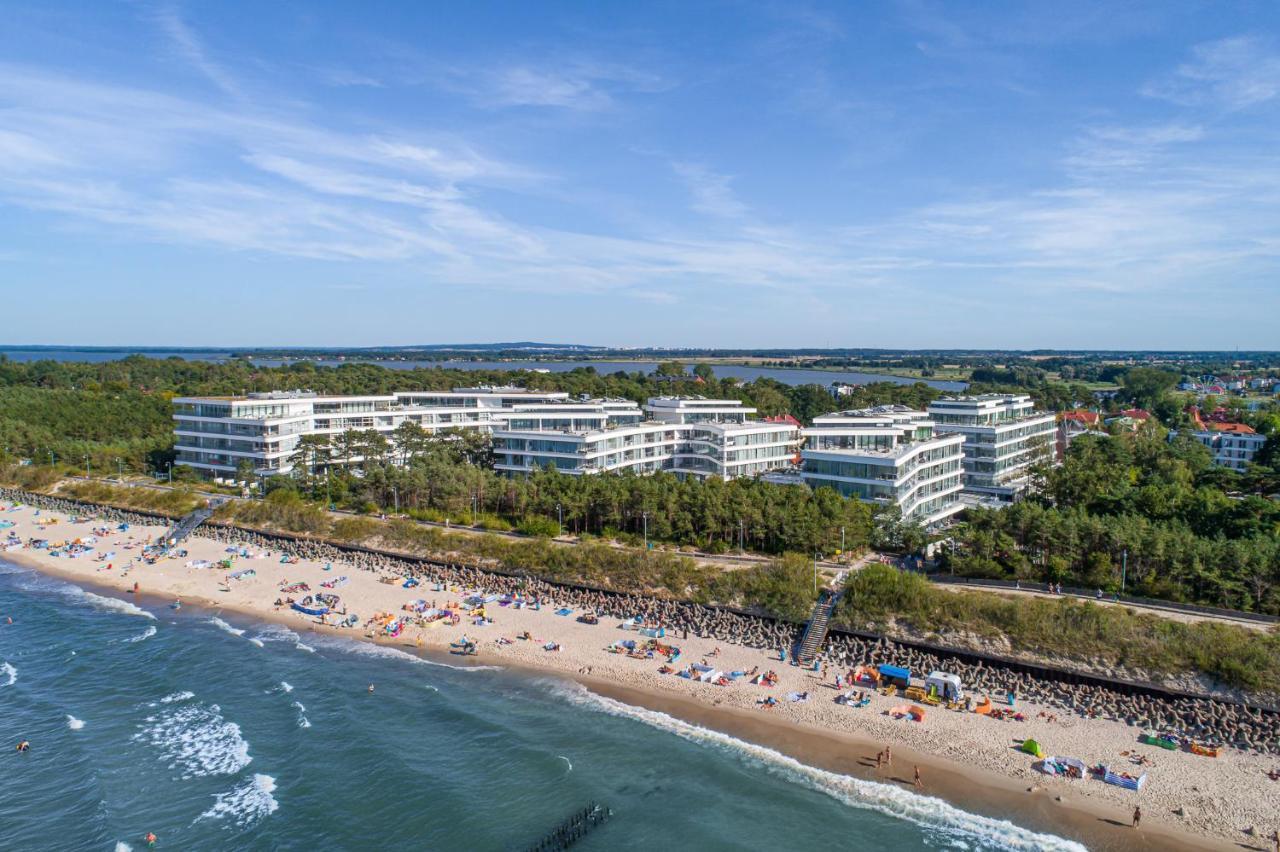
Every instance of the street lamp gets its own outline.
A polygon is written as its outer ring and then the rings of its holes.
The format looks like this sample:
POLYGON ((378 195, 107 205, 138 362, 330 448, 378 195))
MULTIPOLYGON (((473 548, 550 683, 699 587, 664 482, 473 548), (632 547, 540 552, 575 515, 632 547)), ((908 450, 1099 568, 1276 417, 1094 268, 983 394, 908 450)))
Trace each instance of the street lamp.
POLYGON ((738 524, 739 528, 739 548, 740 552, 744 551, 744 522, 740 519, 738 524))
POLYGON ((168 482, 171 486, 172 482, 173 468, 173 464, 171 461, 167 463, 168 482))
POLYGON ((55 456, 52 450, 48 450, 48 454, 50 458, 50 467, 54 466, 55 462, 55 456))
POLYGON ((557 502, 556 507, 558 515, 559 529, 558 536, 563 536, 563 516, 562 505, 557 502))
POLYGON ((91 478, 90 461, 90 457, 86 454, 84 457, 86 468, 86 479, 91 478))
POLYGON ((473 492, 472 498, 473 520, 472 526, 475 526, 478 521, 478 495, 473 492))
POLYGON ((394 511, 397 515, 399 513, 398 494, 398 490, 396 485, 392 485, 393 496, 394 506, 394 511))
POLYGON ((643 524, 644 534, 644 549, 647 551, 649 548, 647 533, 647 511, 642 513, 643 524))
POLYGON ((121 459, 118 456, 116 459, 118 471, 118 478, 123 481, 123 469, 122 471, 123 464, 121 459))

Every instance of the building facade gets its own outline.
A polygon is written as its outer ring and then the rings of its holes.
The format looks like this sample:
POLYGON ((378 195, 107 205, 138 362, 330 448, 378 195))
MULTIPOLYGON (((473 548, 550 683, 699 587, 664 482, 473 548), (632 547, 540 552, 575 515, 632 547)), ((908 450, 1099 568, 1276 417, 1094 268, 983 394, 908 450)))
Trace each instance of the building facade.
POLYGON ((1029 467, 1038 461, 1052 459, 1055 440, 1055 414, 1035 411, 1031 397, 1021 394, 985 394, 974 396, 943 397, 928 405, 928 414, 939 434, 963 435, 964 490, 974 495, 1012 501, 1025 492, 1029 484, 1029 467))
POLYGON ((894 404, 818 416, 811 427, 804 429, 799 478, 812 487, 832 487, 844 496, 878 504, 898 506, 904 519, 932 528, 961 511, 960 494, 964 487, 964 434, 939 434, 928 414, 894 404))
POLYGON ((754 410, 734 400, 665 397, 653 398, 642 408, 630 400, 570 399, 567 393, 488 387, 361 396, 322 396, 303 391, 259 393, 241 397, 193 397, 173 399, 177 462, 210 476, 234 477, 247 461, 258 476, 289 474, 298 461, 303 436, 322 436, 330 447, 328 461, 362 462, 358 453, 341 456, 340 437, 351 431, 375 431, 393 444, 396 429, 406 422, 416 423, 430 435, 457 428, 492 433, 497 469, 514 476, 550 465, 566 473, 577 474, 630 470, 639 474, 667 470, 683 476, 733 478, 793 464, 800 432, 793 422, 754 421, 754 410))
POLYGON ((243 397, 178 397, 174 401, 176 463, 212 476, 233 476, 246 461, 254 466, 255 475, 268 476, 289 473, 303 435, 323 435, 333 439, 349 431, 374 431, 388 438, 404 422, 415 422, 432 435, 448 429, 492 430, 497 422, 519 403, 551 404, 566 401, 569 394, 487 387, 433 392, 416 392, 363 396, 323 396, 304 391, 284 391, 250 394, 243 397))
MULTIPOLYGON (((583 419, 572 428, 559 430, 540 428, 546 421, 512 415, 505 426, 494 431, 495 468, 510 475, 525 475, 550 465, 563 472, 575 475, 627 471, 643 474, 665 471, 701 479, 711 477, 727 479, 754 475, 793 464, 800 431, 793 423, 753 420, 754 410, 735 400, 714 400, 684 397, 660 397, 650 399, 642 411, 631 402, 595 401, 582 405, 597 407, 593 414, 583 411, 583 419)), ((556 405, 538 407, 539 417, 555 414, 556 405)))
MULTIPOLYGON (((1238 472, 1244 472, 1264 446, 1267 439, 1247 425, 1232 423, 1208 423, 1204 429, 1191 430, 1183 433, 1207 447, 1212 454, 1214 465, 1229 468, 1238 472)), ((1171 438, 1178 433, 1170 432, 1171 438)))

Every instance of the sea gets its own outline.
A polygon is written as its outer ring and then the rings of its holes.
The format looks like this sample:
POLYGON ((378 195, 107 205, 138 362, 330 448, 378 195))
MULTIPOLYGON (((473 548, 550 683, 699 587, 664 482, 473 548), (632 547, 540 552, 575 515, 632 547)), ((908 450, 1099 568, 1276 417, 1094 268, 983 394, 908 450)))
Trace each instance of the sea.
MULTIPOLYGON (((492 371, 525 369, 552 372, 564 372, 590 366, 605 375, 619 371, 653 373, 660 364, 656 361, 578 360, 574 361, 398 360, 363 361, 357 358, 333 359, 312 359, 301 362, 331 367, 352 363, 375 363, 390 369, 439 368, 461 370, 492 371)), ((931 380, 866 372, 713 364, 717 377, 749 381, 762 377, 771 378, 787 385, 846 383, 865 384, 880 382, 911 384, 919 381, 943 391, 952 392, 964 391, 968 384, 961 381, 931 380)), ((224 351, 121 349, 85 349, 50 347, 26 348, 0 348, 0 354, 16 362, 43 360, 91 362, 95 363, 121 359, 131 353, 159 359, 177 357, 193 361, 221 361, 230 359, 234 353, 224 351)), ((251 362, 258 366, 276 367, 300 362, 296 360, 252 358, 251 362)))
POLYGON ((612 818, 573 846, 575 850, 847 850, 1082 850, 1079 844, 967 811, 899 787, 835 775, 715 731, 600 696, 563 680, 493 667, 468 668, 333 636, 300 635, 285 627, 188 607, 176 612, 160 601, 135 603, 110 597, 0 561, 0 849, 139 851, 152 831, 161 850, 528 849, 575 812, 595 802, 612 810, 612 818), (14 749, 20 739, 32 744, 25 754, 14 749))

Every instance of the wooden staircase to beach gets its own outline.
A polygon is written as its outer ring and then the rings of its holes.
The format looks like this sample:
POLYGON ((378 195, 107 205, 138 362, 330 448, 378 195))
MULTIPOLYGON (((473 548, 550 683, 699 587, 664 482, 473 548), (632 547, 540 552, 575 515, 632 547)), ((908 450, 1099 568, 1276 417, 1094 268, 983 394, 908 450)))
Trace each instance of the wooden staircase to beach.
POLYGON ((795 652, 795 660, 803 666, 812 663, 821 650, 828 633, 830 617, 838 597, 838 593, 824 590, 815 605, 808 623, 795 652))

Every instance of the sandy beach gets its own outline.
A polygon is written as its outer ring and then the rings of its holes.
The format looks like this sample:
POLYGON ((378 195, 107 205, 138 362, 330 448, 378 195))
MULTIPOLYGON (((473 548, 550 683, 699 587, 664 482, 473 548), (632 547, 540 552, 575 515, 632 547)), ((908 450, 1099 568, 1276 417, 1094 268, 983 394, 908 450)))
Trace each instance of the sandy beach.
MULTIPOLYGON (((231 556, 227 544, 196 535, 182 544, 185 555, 165 557, 150 566, 141 560, 142 544, 163 534, 163 527, 136 527, 99 537, 92 552, 70 558, 27 547, 3 553, 5 559, 127 597, 137 584, 139 603, 158 610, 173 601, 287 624, 296 631, 318 631, 385 643, 460 665, 484 664, 531 669, 576 681, 599 696, 656 711, 781 752, 811 767, 912 789, 914 767, 919 766, 925 794, 937 796, 961 808, 1078 839, 1093 849, 1272 849, 1269 838, 1280 825, 1280 783, 1266 778, 1278 761, 1229 749, 1216 759, 1138 744, 1139 730, 1119 722, 1083 718, 1019 701, 1025 721, 1006 721, 931 707, 921 723, 885 715, 905 700, 871 693, 870 705, 858 709, 835 703, 834 671, 821 681, 817 674, 779 662, 778 653, 669 633, 662 641, 681 649, 674 670, 705 661, 719 671, 775 671, 777 686, 754 685, 745 676, 723 687, 658 672, 666 658, 638 659, 606 650, 617 640, 644 639, 608 617, 595 626, 576 621, 579 611, 557 616, 555 603, 536 609, 487 604, 488 624, 476 625, 471 618, 407 627, 395 638, 380 636, 365 624, 379 613, 408 617, 403 607, 414 599, 455 610, 472 589, 403 588, 400 579, 342 564, 301 561, 284 564, 279 550, 235 554, 230 572, 216 563, 231 556), (1142 792, 1127 791, 1092 778, 1067 780, 1050 777, 1033 768, 1037 759, 1016 749, 1026 737, 1041 742, 1046 752, 1149 776, 1142 792), (344 629, 276 604, 292 582, 341 596, 340 610, 359 615, 355 625, 344 629), (892 766, 876 769, 876 754, 888 744, 893 750, 892 766), (476 654, 463 657, 453 648, 465 637, 474 643, 476 654), (1141 829, 1128 827, 1135 804, 1143 808, 1141 829), (763 710, 760 701, 772 695, 779 704, 763 710), (807 694, 807 701, 788 700, 793 693, 807 694), (1131 760, 1141 754, 1148 762, 1140 767, 1131 760)), ((58 542, 87 537, 100 522, 70 523, 65 514, 4 505, 0 518, 16 525, 0 534, 58 542)))

